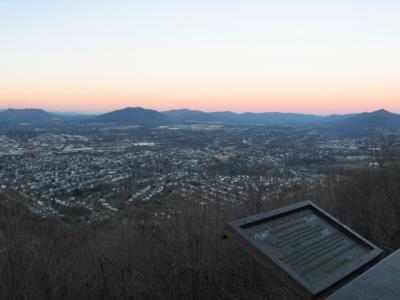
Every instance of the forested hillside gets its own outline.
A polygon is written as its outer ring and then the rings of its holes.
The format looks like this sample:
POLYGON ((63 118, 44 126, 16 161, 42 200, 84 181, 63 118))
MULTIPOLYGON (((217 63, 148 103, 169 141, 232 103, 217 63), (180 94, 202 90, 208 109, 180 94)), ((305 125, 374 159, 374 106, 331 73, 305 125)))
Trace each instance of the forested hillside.
POLYGON ((316 186, 301 185, 285 190, 274 198, 263 201, 255 195, 245 203, 221 206, 217 203, 205 204, 195 199, 176 199, 175 203, 178 214, 163 218, 154 218, 159 208, 144 203, 136 204, 122 215, 103 223, 86 225, 69 225, 54 219, 34 216, 24 207, 17 194, 2 194, 0 200, 0 299, 298 299, 272 273, 262 267, 230 240, 222 240, 224 225, 228 220, 309 199, 326 209, 340 220, 383 249, 385 256, 400 247, 400 165, 387 165, 382 167, 341 172, 340 176, 328 176, 326 180, 316 186))

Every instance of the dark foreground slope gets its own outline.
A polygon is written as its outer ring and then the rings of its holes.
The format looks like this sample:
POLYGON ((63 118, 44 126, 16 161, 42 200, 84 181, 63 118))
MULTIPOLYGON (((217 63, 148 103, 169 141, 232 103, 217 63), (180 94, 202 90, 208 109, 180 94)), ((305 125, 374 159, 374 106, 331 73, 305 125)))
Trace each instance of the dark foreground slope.
POLYGON ((159 208, 147 204, 137 204, 128 209, 125 215, 117 217, 107 223, 86 225, 75 227, 68 226, 55 219, 42 219, 31 215, 19 201, 18 194, 0 195, 0 299, 298 299, 268 271, 263 268, 229 240, 221 240, 225 222, 230 219, 281 206, 307 198, 312 199, 352 228, 384 249, 386 254, 400 247, 400 166, 387 166, 382 168, 343 172, 340 179, 336 176, 327 179, 325 183, 317 186, 301 186, 283 192, 265 203, 256 195, 245 203, 221 208, 216 202, 203 205, 196 201, 181 200, 177 199, 173 209, 178 212, 169 218, 160 219, 153 216, 159 208))

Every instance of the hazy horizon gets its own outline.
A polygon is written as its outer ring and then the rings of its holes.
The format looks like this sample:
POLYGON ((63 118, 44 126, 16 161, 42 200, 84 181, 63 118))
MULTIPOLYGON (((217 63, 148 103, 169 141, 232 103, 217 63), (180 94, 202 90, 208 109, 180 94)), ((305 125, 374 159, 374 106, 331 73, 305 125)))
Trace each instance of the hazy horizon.
MULTIPOLYGON (((173 110, 186 110, 201 111, 206 113, 221 112, 230 112, 238 114, 249 113, 280 113, 284 114, 287 113, 311 115, 322 116, 337 115, 341 113, 331 113, 323 114, 307 112, 285 111, 242 111, 224 110, 218 111, 208 110, 194 109, 189 107, 185 107, 173 108, 162 110, 150 107, 138 106, 129 106, 124 107, 120 107, 112 108, 106 111, 91 111, 69 110, 56 110, 46 109, 42 107, 23 107, 19 108, 13 107, 0 107, 0 112, 9 109, 39 109, 44 110, 51 113, 72 114, 92 114, 94 115, 107 113, 112 111, 121 110, 127 108, 140 108, 162 112, 173 110)), ((365 110, 355 111, 340 114, 347 114, 368 113, 374 112, 380 110, 385 110, 396 114, 400 114, 400 112, 394 111, 382 107, 377 109, 371 110, 365 110)))
POLYGON ((377 110, 383 107, 394 112, 400 112, 400 89, 398 82, 400 75, 400 20, 400 2, 392 0, 359 2, 355 0, 328 2, 310 0, 258 1, 185 1, 151 2, 119 0, 113 1, 98 0, 80 1, 24 1, 6 1, 0 4, 0 34, 1 38, 0 75, 0 107, 39 107, 51 111, 103 112, 128 106, 150 107, 161 111, 185 107, 206 111, 264 112, 271 111, 308 113, 325 115, 377 110))

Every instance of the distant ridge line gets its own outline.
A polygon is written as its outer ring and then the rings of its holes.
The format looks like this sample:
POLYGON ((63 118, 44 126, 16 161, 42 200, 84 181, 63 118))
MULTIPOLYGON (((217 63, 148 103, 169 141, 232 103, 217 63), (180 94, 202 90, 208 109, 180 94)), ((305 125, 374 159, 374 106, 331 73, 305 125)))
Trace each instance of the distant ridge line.
POLYGON ((393 113, 383 109, 371 112, 366 112, 351 114, 320 116, 322 115, 295 113, 287 113, 273 112, 255 113, 251 112, 237 113, 228 111, 220 112, 204 112, 199 110, 183 109, 177 109, 165 111, 160 111, 138 107, 127 107, 106 113, 97 115, 85 115, 77 113, 57 114, 48 112, 42 109, 16 109, 10 108, 0 112, 0 123, 37 122, 64 121, 83 120, 92 122, 107 123, 132 123, 145 126, 155 126, 165 124, 184 122, 212 122, 249 123, 282 124, 299 124, 322 125, 328 125, 340 128, 360 129, 373 126, 383 127, 389 129, 396 129, 400 128, 400 114, 393 113))

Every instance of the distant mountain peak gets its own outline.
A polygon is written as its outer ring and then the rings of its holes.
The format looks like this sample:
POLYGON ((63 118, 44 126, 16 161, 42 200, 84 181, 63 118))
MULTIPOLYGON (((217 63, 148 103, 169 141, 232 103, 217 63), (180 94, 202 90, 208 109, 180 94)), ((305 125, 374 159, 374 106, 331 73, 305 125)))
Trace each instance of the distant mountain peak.
POLYGON ((371 113, 374 114, 378 114, 382 115, 387 114, 393 114, 393 113, 385 109, 380 109, 371 113))
POLYGON ((141 107, 133 107, 130 106, 126 107, 120 110, 147 110, 145 108, 141 107))
POLYGON ((350 117, 346 119, 336 123, 336 125, 341 127, 345 127, 352 130, 370 130, 373 128, 377 128, 396 129, 400 128, 400 115, 391 112, 385 109, 381 109, 376 111, 354 114, 350 117))
POLYGON ((131 123, 141 125, 156 125, 168 122, 168 117, 159 112, 155 110, 147 109, 140 107, 127 107, 122 109, 113 111, 99 116, 96 119, 99 121, 105 122, 126 123, 131 123))
POLYGON ((29 108, 25 109, 18 109, 10 108, 0 112, 0 122, 14 122, 21 123, 25 122, 29 123, 34 122, 40 122, 52 120, 56 119, 58 117, 42 109, 29 108))

